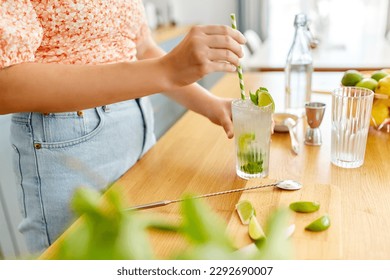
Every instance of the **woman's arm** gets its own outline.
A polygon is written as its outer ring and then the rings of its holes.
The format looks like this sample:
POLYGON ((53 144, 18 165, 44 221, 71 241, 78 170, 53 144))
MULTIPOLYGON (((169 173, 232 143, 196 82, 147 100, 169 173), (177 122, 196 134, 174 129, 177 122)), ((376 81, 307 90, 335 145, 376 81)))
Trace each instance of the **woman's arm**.
POLYGON ((158 91, 174 87, 173 81, 168 80, 162 61, 157 59, 133 63, 122 63, 106 65, 73 65, 26 63, 16 65, 0 70, 0 114, 31 111, 42 112, 51 112, 72 111, 99 106, 138 97, 158 91), (147 77, 155 77, 149 80, 147 77))
POLYGON ((194 27, 182 42, 170 53, 161 57, 133 62, 102 65, 75 65, 24 63, 16 65, 0 70, 0 114, 35 111, 40 112, 55 112, 72 111, 99 106, 139 97, 158 92, 173 90, 196 81, 208 73, 218 71, 234 71, 240 54, 236 51, 245 40, 240 33, 230 28, 221 26, 194 27), (206 47, 218 46, 220 52, 203 55, 206 47), (231 57, 227 58, 223 53, 232 53, 231 57))

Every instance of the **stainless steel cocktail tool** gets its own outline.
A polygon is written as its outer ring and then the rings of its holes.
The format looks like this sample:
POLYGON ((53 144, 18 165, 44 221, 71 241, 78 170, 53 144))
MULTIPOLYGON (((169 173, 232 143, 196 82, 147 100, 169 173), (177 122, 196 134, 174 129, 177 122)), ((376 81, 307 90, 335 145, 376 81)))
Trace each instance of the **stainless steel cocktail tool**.
MULTIPOLYGON (((221 195, 257 189, 274 186, 275 187, 286 190, 298 190, 302 188, 302 186, 299 182, 292 180, 285 180, 274 183, 263 185, 259 185, 250 187, 223 191, 212 193, 191 197, 191 199, 195 199, 204 198, 221 195)), ((140 210, 145 209, 165 206, 170 204, 184 201, 186 198, 181 199, 159 201, 140 205, 131 207, 124 209, 125 211, 130 210, 140 210)))
POLYGON ((319 127, 322 122, 323 117, 325 112, 326 104, 318 102, 310 102, 305 104, 306 113, 307 121, 309 125, 306 132, 305 139, 305 144, 309 145, 313 145, 317 146, 322 144, 322 139, 321 132, 319 128, 319 127))

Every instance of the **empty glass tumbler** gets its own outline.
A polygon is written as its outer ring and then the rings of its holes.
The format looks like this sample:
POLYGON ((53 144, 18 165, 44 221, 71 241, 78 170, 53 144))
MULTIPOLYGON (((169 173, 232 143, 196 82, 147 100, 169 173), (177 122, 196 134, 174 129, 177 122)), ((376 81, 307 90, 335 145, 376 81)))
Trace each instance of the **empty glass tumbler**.
POLYGON ((363 165, 370 121, 374 92, 368 89, 356 87, 341 87, 333 91, 332 96, 332 118, 331 123, 332 127, 331 136, 331 162, 337 166, 345 168, 356 168, 363 165))

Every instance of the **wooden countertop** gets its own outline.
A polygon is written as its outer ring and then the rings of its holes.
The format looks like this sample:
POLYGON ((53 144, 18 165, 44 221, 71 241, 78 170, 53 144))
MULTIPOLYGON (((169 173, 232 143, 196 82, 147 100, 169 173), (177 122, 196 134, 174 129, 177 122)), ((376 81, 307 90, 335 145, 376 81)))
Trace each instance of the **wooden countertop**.
MULTIPOLYGON (((186 113, 158 142, 143 158, 120 179, 114 187, 120 190, 128 202, 128 206, 168 199, 180 198, 185 193, 201 194, 244 187, 280 179, 293 179, 301 182, 304 186, 301 190, 293 192, 282 191, 271 188, 204 199, 227 223, 227 230, 235 239, 239 247, 248 244, 249 240, 234 210, 235 204, 241 199, 248 199, 254 202, 258 218, 261 224, 272 208, 300 199, 315 199, 321 203, 320 212, 311 216, 294 215, 293 220, 297 228, 292 237, 295 250, 295 257, 299 259, 390 259, 390 134, 370 129, 364 165, 357 169, 343 169, 330 164, 330 110, 328 105, 321 128, 323 139, 323 145, 318 147, 304 145, 303 140, 306 124, 302 119, 297 128, 301 151, 297 157, 290 150, 288 133, 276 133, 272 135, 269 178, 247 181, 235 176, 234 141, 227 139, 222 129, 210 123, 207 119, 192 112, 186 113), (303 230, 303 225, 315 216, 327 212, 330 216, 333 224, 327 231, 315 234, 303 230)), ((283 73, 271 72, 267 73, 244 73, 246 89, 254 89, 260 86, 266 86, 273 95, 278 108, 283 99, 284 78, 283 73)), ((158 258, 171 257, 173 248, 185 247, 185 242, 173 234, 153 233, 150 238, 158 258)), ((239 86, 236 74, 226 74, 211 91, 217 95, 239 98, 239 86)), ((331 90, 339 84, 342 73, 314 73, 313 88, 324 90, 331 90)), ((174 219, 178 217, 178 204, 174 204, 146 211, 174 219)), ((57 249, 61 244, 61 239, 66 238, 66 233, 49 248, 40 258, 55 258, 57 249)), ((330 103, 330 94, 313 94, 313 100, 330 103)))

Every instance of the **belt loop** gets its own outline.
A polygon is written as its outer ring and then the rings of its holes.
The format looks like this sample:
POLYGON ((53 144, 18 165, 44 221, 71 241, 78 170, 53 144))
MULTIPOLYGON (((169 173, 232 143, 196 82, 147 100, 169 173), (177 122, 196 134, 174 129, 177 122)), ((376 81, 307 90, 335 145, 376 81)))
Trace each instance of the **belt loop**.
POLYGON ((103 111, 106 113, 110 112, 111 111, 108 105, 103 105, 105 106, 102 106, 103 111))
POLYGON ((27 116, 27 120, 30 128, 32 128, 32 122, 33 112, 29 112, 27 116))

